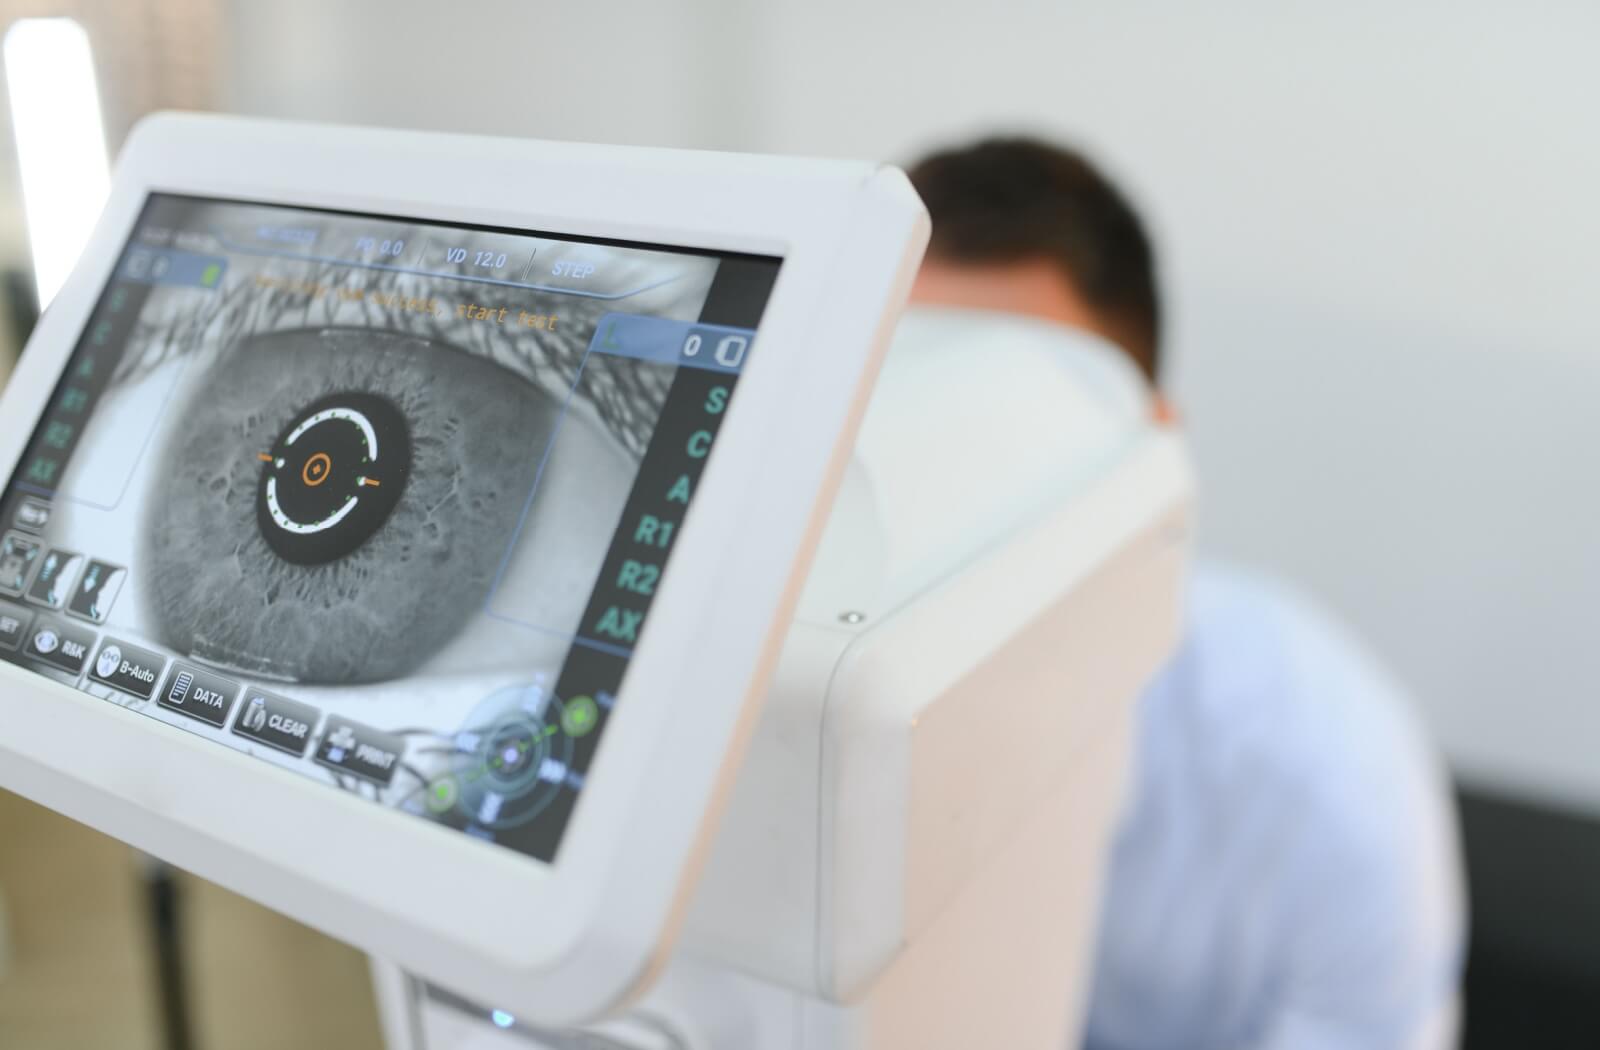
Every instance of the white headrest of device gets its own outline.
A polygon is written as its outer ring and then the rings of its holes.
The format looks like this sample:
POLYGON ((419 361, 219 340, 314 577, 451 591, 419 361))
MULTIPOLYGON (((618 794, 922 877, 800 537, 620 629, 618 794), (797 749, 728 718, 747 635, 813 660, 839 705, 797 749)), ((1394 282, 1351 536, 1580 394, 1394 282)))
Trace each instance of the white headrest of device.
POLYGON ((822 616, 839 607, 889 609, 944 576, 1046 508, 1057 506, 1112 467, 1151 425, 1151 394, 1141 375, 1126 354, 1098 336, 1059 324, 991 311, 919 307, 908 310, 897 329, 802 604, 801 616, 822 616))

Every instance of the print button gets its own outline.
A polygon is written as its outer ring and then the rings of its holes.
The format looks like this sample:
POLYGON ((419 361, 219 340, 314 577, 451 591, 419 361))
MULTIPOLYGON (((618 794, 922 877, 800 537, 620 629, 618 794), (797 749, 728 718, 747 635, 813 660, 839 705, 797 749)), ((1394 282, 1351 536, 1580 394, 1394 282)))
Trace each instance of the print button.
POLYGON ((384 786, 389 783, 406 747, 403 739, 332 715, 315 759, 319 764, 358 776, 384 786))

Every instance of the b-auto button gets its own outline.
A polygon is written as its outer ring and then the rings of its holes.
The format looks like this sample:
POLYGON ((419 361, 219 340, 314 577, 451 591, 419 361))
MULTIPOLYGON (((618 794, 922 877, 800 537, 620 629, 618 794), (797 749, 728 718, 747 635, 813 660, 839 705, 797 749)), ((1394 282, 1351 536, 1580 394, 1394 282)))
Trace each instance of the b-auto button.
POLYGON ((298 757, 303 757, 312 738, 312 733, 320 717, 318 709, 267 692, 251 688, 246 690, 244 702, 232 730, 235 734, 298 757))
POLYGON ((127 694, 143 699, 151 698, 166 662, 164 656, 107 637, 91 667, 90 675, 93 680, 127 694))

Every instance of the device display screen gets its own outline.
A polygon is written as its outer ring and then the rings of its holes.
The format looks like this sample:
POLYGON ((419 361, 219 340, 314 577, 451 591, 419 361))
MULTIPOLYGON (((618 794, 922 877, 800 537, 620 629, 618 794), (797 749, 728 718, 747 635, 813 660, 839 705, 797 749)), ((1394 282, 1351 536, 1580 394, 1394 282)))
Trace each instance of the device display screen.
POLYGON ((661 578, 779 270, 779 259, 155 193, 148 201, 0 501, 0 659, 349 792, 548 861, 555 856, 661 578))

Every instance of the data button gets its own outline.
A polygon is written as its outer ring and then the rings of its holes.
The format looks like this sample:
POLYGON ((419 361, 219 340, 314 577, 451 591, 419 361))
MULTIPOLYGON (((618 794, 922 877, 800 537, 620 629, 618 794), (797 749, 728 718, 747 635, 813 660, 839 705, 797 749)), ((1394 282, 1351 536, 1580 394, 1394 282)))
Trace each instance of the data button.
POLYGON ((185 715, 219 728, 225 724, 239 693, 239 685, 187 663, 175 662, 161 690, 158 701, 160 707, 185 715))

